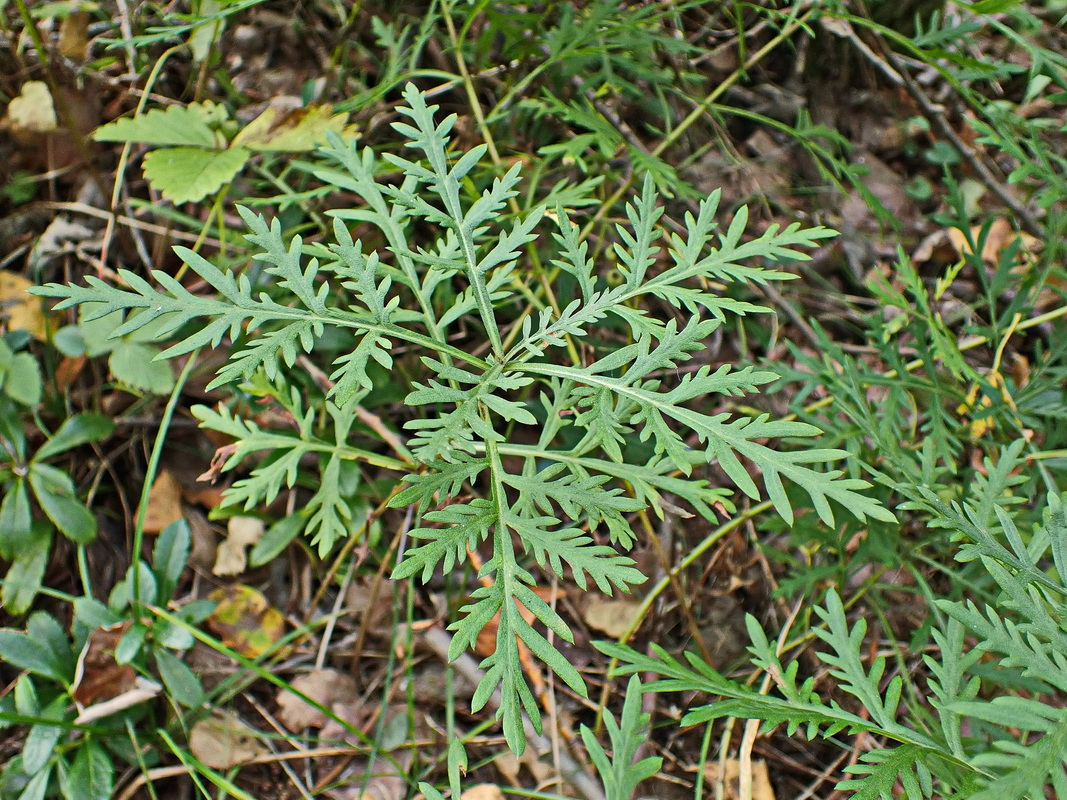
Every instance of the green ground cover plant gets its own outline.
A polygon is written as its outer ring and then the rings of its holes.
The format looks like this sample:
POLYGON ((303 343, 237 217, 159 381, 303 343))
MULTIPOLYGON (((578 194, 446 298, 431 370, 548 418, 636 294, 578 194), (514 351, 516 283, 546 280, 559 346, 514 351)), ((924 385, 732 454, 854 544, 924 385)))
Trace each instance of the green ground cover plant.
POLYGON ((648 688, 654 691, 697 691, 723 699, 688 711, 681 724, 704 724, 727 717, 761 720, 766 731, 781 723, 807 737, 866 732, 887 744, 870 750, 845 770, 852 775, 837 786, 867 798, 1020 798, 1044 796, 1047 786, 1058 796, 1067 786, 1063 765, 1067 760, 1064 712, 1053 699, 1067 685, 1061 646, 1064 634, 1063 603, 1064 537, 1067 532, 1062 494, 1049 493, 1042 523, 1023 533, 1014 523, 1010 508, 1023 500, 1014 493, 1025 478, 1014 474, 1022 465, 1022 441, 1000 451, 997 462, 987 461, 989 477, 965 502, 946 504, 935 492, 921 486, 909 490, 918 498, 906 508, 921 511, 932 527, 951 530, 959 563, 979 562, 996 584, 990 601, 937 599, 930 652, 921 658, 926 669, 930 708, 919 707, 907 698, 905 679, 899 674, 889 678, 886 656, 865 659, 866 621, 850 624, 840 594, 830 589, 813 633, 829 650, 817 654, 837 684, 865 713, 860 715, 836 701, 825 702, 812 679, 799 678, 799 663, 782 661, 783 648, 770 639, 753 616, 748 618, 753 663, 770 676, 774 692, 761 692, 726 678, 692 655, 684 662, 655 647, 651 656, 616 646, 603 646, 604 652, 627 664, 625 671, 649 671, 665 676, 648 688))
MULTIPOLYGON (((555 779, 508 776, 506 794, 617 800, 753 792, 721 776, 756 755, 771 762, 779 797, 1040 798, 1065 794, 1062 466, 1067 439, 1063 332, 1067 67, 1056 2, 910 3, 613 3, 430 2, 424 7, 314 2, 281 13, 267 0, 176 5, 63 3, 34 6, 1 3, 9 69, 55 95, 60 128, 118 163, 105 240, 25 255, 39 295, 62 301, 39 340, 9 322, 0 339, 0 533, 3 667, 0 797, 104 799, 179 773, 196 796, 258 797, 276 791, 264 762, 299 796, 459 798, 468 783, 505 775, 501 750, 523 754, 523 770, 553 759, 555 779), (253 657, 209 632, 207 587, 230 582, 192 559, 191 529, 182 521, 147 544, 144 513, 152 480, 174 452, 197 450, 227 488, 206 525, 248 515, 267 529, 248 554, 249 582, 276 585, 289 562, 291 634, 253 657), (267 719, 282 702, 263 690, 289 690, 338 729, 247 728, 272 756, 216 768, 193 753, 192 730, 225 706, 267 719), (82 719, 77 663, 95 634, 111 629, 149 701, 82 719), (296 687, 310 660, 359 672, 377 710, 357 722, 296 687), (450 626, 439 728, 419 730, 424 639, 413 632, 433 617, 450 626), (368 626, 337 642, 352 587, 369 580, 391 612, 389 646, 367 657, 368 626), (593 649, 581 604, 592 595, 635 596, 636 621, 593 649), (707 640, 729 633, 705 613, 722 596, 738 599, 751 648, 739 659, 718 656, 707 640), (339 745, 367 761, 340 777, 297 765, 298 750, 339 745), (108 116, 78 129, 62 90, 86 85, 110 98, 108 116), (205 648, 235 670, 218 686, 199 673, 205 648), (96 59, 80 61, 64 43, 81 18, 96 59), (120 565, 110 580, 91 556, 118 543, 120 565), (461 699, 459 673, 481 683, 461 699)), ((53 216, 93 211, 92 193, 66 195, 67 166, 25 166, 19 154, 0 200, 13 219, 35 195, 53 216)), ((0 219, 5 271, 23 250, 0 219)))

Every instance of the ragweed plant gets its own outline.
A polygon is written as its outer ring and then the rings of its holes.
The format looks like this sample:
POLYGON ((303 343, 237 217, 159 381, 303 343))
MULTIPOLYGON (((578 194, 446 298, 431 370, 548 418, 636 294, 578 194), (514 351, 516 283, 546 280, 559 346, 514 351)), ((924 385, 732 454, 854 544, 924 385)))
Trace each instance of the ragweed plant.
POLYGON ((717 192, 684 217, 684 234, 665 235, 651 179, 628 208, 615 245, 596 264, 565 207, 539 208, 503 227, 499 222, 521 179, 518 164, 479 193, 472 189, 486 146, 456 154, 448 152, 455 115, 437 123, 422 93, 408 85, 396 128, 420 158, 379 155, 333 137, 317 176, 360 199, 356 207, 334 211, 333 241, 325 245, 283 239, 280 224, 241 210, 271 286, 256 287, 247 274, 232 275, 185 247, 176 252, 215 294, 195 294, 173 276, 156 270, 154 283, 122 270, 123 288, 87 276, 87 286, 45 285, 37 293, 61 299, 59 309, 92 302, 93 314, 127 311, 117 337, 158 320, 177 340, 162 356, 173 357, 230 340, 236 343, 212 385, 265 380, 285 387, 287 371, 301 354, 313 359, 324 335, 348 336, 352 347, 334 360, 324 418, 333 420, 333 436, 323 436, 314 411, 283 387, 297 424, 295 433, 267 431, 227 410, 193 409, 203 424, 237 438, 227 470, 258 450, 269 456, 229 490, 228 502, 255 508, 297 482, 308 454, 321 457, 321 473, 307 525, 323 555, 354 526, 352 498, 364 468, 401 470, 407 486, 391 499, 394 507, 413 507, 422 518, 393 574, 397 579, 449 570, 488 540, 491 553, 480 572, 487 580, 453 624, 452 658, 462 654, 499 612, 496 648, 472 703, 477 710, 500 688, 503 729, 513 750, 524 749, 523 711, 540 730, 538 706, 519 663, 521 641, 575 691, 586 693, 581 675, 520 612, 521 607, 563 640, 572 636, 561 616, 534 591, 534 564, 562 576, 566 566, 583 589, 590 580, 603 592, 625 591, 645 578, 621 552, 635 542, 627 517, 651 506, 661 513, 667 493, 709 519, 716 503, 730 509, 730 491, 693 476, 694 468, 714 461, 751 498, 761 495, 750 469, 758 468, 765 492, 782 518, 793 519, 783 480, 803 488, 821 519, 832 525, 834 500, 859 517, 891 518, 890 513, 862 493, 869 484, 819 467, 844 451, 815 448, 782 453, 765 442, 783 437, 815 437, 820 430, 806 423, 707 412, 709 396, 735 396, 754 391, 777 377, 764 369, 703 366, 678 374, 728 316, 764 310, 726 294, 725 284, 787 279, 774 264, 797 259, 832 231, 795 224, 745 240, 747 214, 741 209, 725 229, 717 227, 717 192), (415 350, 424 371, 409 386, 408 463, 360 440, 352 422, 362 399, 396 381, 394 359, 415 350), (525 255, 554 245, 555 302, 530 311, 542 280, 525 255), (610 327, 623 342, 583 360, 573 342, 610 327), (350 221, 384 242, 386 248, 369 252, 351 235, 350 221), (545 217, 553 217, 557 230, 549 240, 537 234, 545 217), (394 183, 378 178, 383 166, 404 175, 394 183), (673 311, 668 320, 655 317, 653 307, 673 311))
POLYGON ((832 589, 815 612, 822 625, 812 628, 825 650, 817 654, 841 700, 824 701, 824 690, 813 677, 802 679, 799 660, 784 661, 780 649, 751 615, 747 621, 753 663, 773 678, 774 688, 767 695, 722 675, 690 653, 685 664, 655 645, 651 656, 617 645, 599 645, 602 651, 625 662, 624 672, 650 671, 665 676, 648 689, 707 693, 716 699, 687 713, 681 724, 704 724, 730 716, 763 721, 763 732, 784 724, 791 735, 800 730, 807 738, 864 732, 875 745, 844 770, 849 776, 836 786, 858 798, 946 798, 974 800, 1018 800, 1063 796, 1067 790, 1067 714, 1060 699, 1067 688, 1067 625, 1063 612, 1067 588, 1067 520, 1063 493, 1048 492, 1040 523, 1020 530, 1016 507, 1027 501, 1015 493, 1026 479, 1017 473, 1025 466, 1021 439, 985 461, 986 476, 975 484, 969 500, 947 504, 932 489, 913 486, 906 509, 921 514, 931 527, 949 529, 957 543, 957 562, 980 562, 995 585, 991 601, 937 599, 931 646, 921 659, 928 672, 926 703, 918 707, 904 695, 905 678, 892 672, 884 655, 870 659, 865 619, 850 622, 841 596, 832 589))

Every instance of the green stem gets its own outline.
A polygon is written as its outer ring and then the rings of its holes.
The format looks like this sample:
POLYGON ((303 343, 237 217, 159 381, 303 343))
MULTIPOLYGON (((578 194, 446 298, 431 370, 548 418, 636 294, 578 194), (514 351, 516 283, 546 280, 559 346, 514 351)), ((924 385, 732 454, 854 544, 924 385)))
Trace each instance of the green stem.
POLYGON ((138 514, 136 519, 133 546, 131 552, 131 604, 134 610, 134 619, 140 619, 143 614, 143 608, 140 598, 140 571, 139 567, 144 537, 144 526, 147 513, 151 488, 158 471, 160 461, 168 432, 184 386, 196 364, 199 348, 188 355, 186 363, 178 377, 162 416, 148 464, 140 498, 138 514))

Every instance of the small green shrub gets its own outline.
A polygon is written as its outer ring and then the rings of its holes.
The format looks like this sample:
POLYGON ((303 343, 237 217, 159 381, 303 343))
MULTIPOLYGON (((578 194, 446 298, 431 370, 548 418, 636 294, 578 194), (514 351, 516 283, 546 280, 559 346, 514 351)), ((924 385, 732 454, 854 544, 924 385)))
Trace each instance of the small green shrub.
POLYGON ((864 495, 867 482, 814 467, 844 454, 832 449, 774 450, 766 439, 814 437, 820 430, 804 423, 706 413, 707 396, 751 393, 777 376, 765 370, 703 367, 675 375, 728 316, 763 310, 722 292, 722 285, 787 279, 774 263, 805 258, 802 250, 833 234, 824 228, 775 227, 745 242, 747 215, 742 208, 723 231, 716 225, 717 193, 703 202, 666 241, 651 179, 630 207, 604 268, 594 263, 565 207, 539 208, 500 230, 495 223, 520 180, 518 164, 482 191, 473 188, 485 145, 455 156, 447 152, 455 115, 438 123, 419 91, 408 85, 396 129, 422 157, 419 161, 357 149, 335 137, 322 154, 333 163, 315 173, 334 187, 360 198, 357 207, 333 210, 335 239, 326 246, 282 239, 280 226, 243 209, 265 280, 258 288, 248 277, 221 270, 189 249, 176 248, 188 267, 214 289, 215 295, 193 294, 170 274, 154 272, 158 287, 128 271, 119 272, 126 288, 87 277, 88 287, 49 284, 37 293, 62 299, 58 309, 92 302, 92 316, 127 311, 113 335, 122 337, 151 323, 177 337, 164 358, 234 341, 233 351, 211 386, 247 382, 276 397, 294 414, 297 432, 267 431, 225 409, 193 408, 203 425, 237 439, 224 468, 231 470, 255 452, 269 454, 228 490, 227 503, 256 508, 302 478, 305 456, 317 456, 322 467, 304 518, 319 552, 326 555, 358 523, 356 499, 364 468, 390 468, 408 485, 392 497, 392 507, 414 507, 422 518, 393 576, 429 578, 438 565, 447 573, 488 538, 493 552, 480 572, 493 582, 477 590, 453 627, 452 658, 472 646, 479 632, 500 612, 495 653, 482 662, 487 674, 472 700, 476 710, 500 687, 504 734, 516 752, 524 749, 523 711, 540 727, 539 707, 519 665, 519 640, 576 691, 585 694, 584 681, 571 664, 518 612, 521 605, 558 637, 572 638, 564 620, 533 591, 532 562, 561 576, 567 564, 578 584, 625 591, 645 578, 619 550, 635 542, 626 516, 651 507, 662 513, 662 495, 670 493, 709 519, 715 502, 730 507, 730 491, 691 475, 696 467, 715 461, 744 494, 761 495, 742 457, 759 468, 767 495, 785 520, 793 518, 783 479, 802 488, 825 523, 833 523, 832 499, 860 518, 892 519, 892 514, 864 495), (355 424, 360 402, 418 366, 405 402, 415 414, 403 425, 412 435, 389 456, 355 424), (311 356, 327 334, 347 336, 351 347, 334 360, 329 396, 319 408, 304 402, 289 378, 300 354, 311 356), (525 265, 524 248, 548 248, 535 231, 545 216, 555 215, 553 263, 560 294, 556 307, 529 308, 537 273, 525 265), (369 253, 351 236, 349 222, 382 239, 383 248, 369 253), (580 359, 574 341, 583 337, 604 350, 592 358, 580 359), (395 184, 377 178, 382 166, 403 172, 395 184), (649 310, 656 304, 670 317, 658 320, 649 310))

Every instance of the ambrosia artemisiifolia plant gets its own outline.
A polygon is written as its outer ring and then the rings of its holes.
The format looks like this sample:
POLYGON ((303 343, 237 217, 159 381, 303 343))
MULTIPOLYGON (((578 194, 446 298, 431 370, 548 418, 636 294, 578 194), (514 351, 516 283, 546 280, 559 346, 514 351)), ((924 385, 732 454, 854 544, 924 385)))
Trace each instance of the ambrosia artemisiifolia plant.
POLYGON ((487 539, 493 551, 480 572, 492 582, 476 591, 456 623, 451 657, 463 653, 499 611, 496 651, 483 662, 487 674, 472 702, 478 710, 500 686, 503 730, 514 751, 524 749, 523 710, 540 730, 538 706, 519 663, 520 641, 579 694, 586 690, 577 670, 520 613, 520 605, 563 640, 572 637, 563 619, 534 590, 532 562, 561 576, 566 564, 583 589, 589 579, 607 594, 645 580, 624 554, 635 538, 626 517, 651 506, 661 515, 667 493, 710 520, 716 502, 729 507, 729 491, 691 476, 694 467, 716 461, 739 489, 754 499, 761 494, 742 458, 759 468, 766 494, 782 517, 793 519, 782 478, 805 489, 821 519, 833 524, 832 499, 859 517, 893 518, 862 492, 868 483, 814 467, 845 455, 839 449, 775 450, 763 440, 817 436, 819 429, 806 423, 706 413, 707 395, 741 395, 775 379, 772 372, 707 366, 679 375, 679 369, 727 318, 765 309, 724 295, 724 283, 788 279, 773 263, 806 258, 801 250, 833 234, 825 228, 776 227, 745 242, 746 211, 739 211, 724 232, 716 226, 717 191, 684 219, 685 235, 665 234, 651 180, 626 210, 629 225, 617 225, 618 242, 595 264, 566 207, 538 208, 503 228, 497 222, 521 178, 518 164, 479 194, 471 192, 471 174, 486 152, 484 144, 459 154, 448 152, 455 115, 437 123, 423 95, 409 84, 396 128, 420 158, 383 157, 404 175, 401 183, 379 181, 379 156, 336 137, 321 152, 331 165, 315 171, 321 179, 360 198, 357 207, 332 211, 334 240, 325 247, 282 238, 280 225, 241 208, 273 292, 255 291, 249 277, 222 270, 187 248, 175 248, 188 267, 214 289, 214 294, 194 294, 168 273, 155 271, 155 284, 122 269, 123 289, 87 276, 87 286, 46 285, 37 293, 62 299, 57 309, 93 302, 93 314, 128 311, 117 337, 160 319, 176 341, 162 356, 172 357, 229 340, 238 342, 211 386, 253 379, 285 385, 285 367, 313 351, 327 328, 348 332, 355 346, 334 361, 327 407, 334 434, 326 439, 294 391, 278 393, 296 417, 298 432, 267 431, 222 409, 194 408, 203 424, 237 439, 227 470, 255 451, 271 455, 229 490, 227 502, 256 507, 296 482, 304 455, 318 453, 322 464, 317 491, 308 506, 306 528, 324 554, 353 526, 352 489, 361 466, 395 467, 407 483, 391 505, 414 506, 423 521, 410 534, 419 544, 402 555, 393 576, 428 578, 439 565, 446 572, 487 539), (419 350, 425 375, 410 386, 409 463, 360 444, 352 426, 361 399, 391 380, 394 354, 419 350), (554 243, 557 303, 530 311, 540 278, 523 261, 533 242, 542 253, 554 243), (573 342, 606 325, 628 343, 582 361, 573 342), (350 235, 349 221, 376 229, 388 248, 369 253, 350 235), (654 454, 637 464, 626 461, 636 442, 654 454), (664 322, 650 313, 650 302, 679 312, 664 322), (554 219, 552 242, 537 234, 546 216, 554 219), (462 328, 465 345, 451 344, 462 328))
POLYGON ((812 629, 824 649, 816 653, 836 691, 829 703, 815 677, 803 678, 799 659, 788 660, 752 615, 747 618, 752 663, 773 679, 775 688, 766 694, 718 673, 691 653, 682 661, 653 644, 651 655, 609 643, 597 647, 624 665, 622 672, 653 672, 662 677, 649 690, 698 692, 714 699, 685 713, 681 725, 708 724, 723 718, 762 720, 764 732, 784 723, 790 735, 835 737, 842 732, 867 734, 871 747, 847 768, 836 789, 869 799, 1022 800, 1067 796, 1067 712, 1061 700, 1067 689, 1067 513, 1067 493, 1048 492, 1041 523, 1020 531, 1013 508, 1028 501, 1022 438, 984 461, 984 472, 969 489, 966 501, 947 503, 928 486, 899 486, 911 499, 903 508, 920 516, 932 528, 950 529, 957 544, 957 562, 980 561, 996 588, 991 599, 936 600, 938 616, 932 620, 933 646, 921 657, 926 670, 927 708, 905 695, 905 681, 883 654, 870 658, 865 619, 850 622, 840 595, 832 589, 814 613, 822 624, 812 629))

